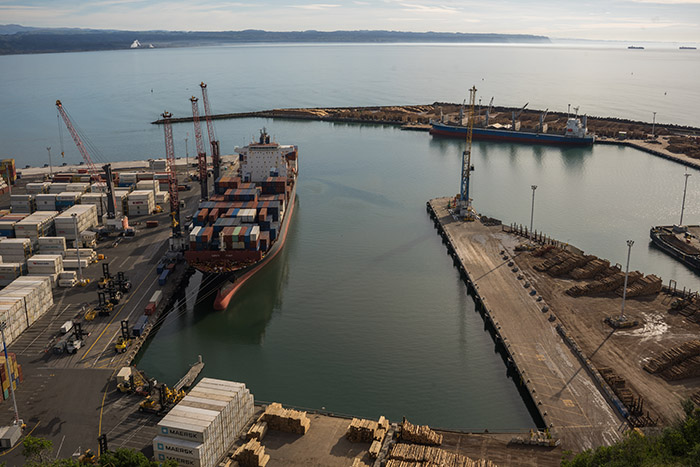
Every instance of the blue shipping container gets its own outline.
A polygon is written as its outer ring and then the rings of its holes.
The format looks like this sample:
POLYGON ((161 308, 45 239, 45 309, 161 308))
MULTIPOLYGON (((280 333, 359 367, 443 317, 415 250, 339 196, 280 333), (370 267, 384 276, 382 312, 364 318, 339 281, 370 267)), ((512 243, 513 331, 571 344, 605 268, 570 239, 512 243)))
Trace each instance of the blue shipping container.
POLYGON ((161 286, 165 285, 166 281, 170 271, 168 269, 164 269, 160 275, 159 278, 159 285, 161 286))
POLYGON ((142 335, 145 327, 148 321, 148 316, 142 315, 137 321, 135 325, 132 328, 132 334, 134 337, 138 337, 142 335))

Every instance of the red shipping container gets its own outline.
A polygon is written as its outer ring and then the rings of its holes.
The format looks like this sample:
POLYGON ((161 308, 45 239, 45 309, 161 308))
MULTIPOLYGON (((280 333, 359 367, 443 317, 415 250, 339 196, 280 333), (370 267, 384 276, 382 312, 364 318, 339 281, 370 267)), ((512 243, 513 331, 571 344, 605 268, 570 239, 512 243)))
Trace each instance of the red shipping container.
POLYGON ((208 216, 209 222, 213 222, 212 223, 219 217, 219 212, 220 212, 218 208, 215 208, 211 210, 208 216))
POLYGON ((146 305, 145 310, 145 315, 152 315, 155 311, 155 303, 150 303, 146 305))

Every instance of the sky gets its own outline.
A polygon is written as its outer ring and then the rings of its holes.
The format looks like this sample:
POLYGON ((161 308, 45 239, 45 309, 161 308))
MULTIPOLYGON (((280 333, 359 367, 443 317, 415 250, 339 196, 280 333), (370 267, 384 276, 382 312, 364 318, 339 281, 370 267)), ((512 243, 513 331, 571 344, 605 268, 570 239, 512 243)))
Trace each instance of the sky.
POLYGON ((272 31, 381 29, 420 32, 511 33, 543 35, 555 38, 574 38, 596 40, 621 40, 700 43, 700 0, 519 0, 374 0, 323 0, 319 2, 296 0, 229 1, 225 0, 93 0, 0 0, 0 24, 18 24, 37 27, 73 27, 103 29, 208 31, 258 29, 272 31))

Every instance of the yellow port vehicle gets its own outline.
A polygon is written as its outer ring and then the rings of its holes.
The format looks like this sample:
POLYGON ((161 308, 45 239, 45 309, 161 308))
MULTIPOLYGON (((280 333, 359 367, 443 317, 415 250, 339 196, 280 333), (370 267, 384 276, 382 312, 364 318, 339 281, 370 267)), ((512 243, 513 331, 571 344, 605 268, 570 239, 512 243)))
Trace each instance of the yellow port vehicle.
POLYGON ((120 324, 121 324, 121 334, 118 338, 115 344, 115 353, 125 353, 131 341, 129 333, 129 327, 128 320, 122 320, 120 324))

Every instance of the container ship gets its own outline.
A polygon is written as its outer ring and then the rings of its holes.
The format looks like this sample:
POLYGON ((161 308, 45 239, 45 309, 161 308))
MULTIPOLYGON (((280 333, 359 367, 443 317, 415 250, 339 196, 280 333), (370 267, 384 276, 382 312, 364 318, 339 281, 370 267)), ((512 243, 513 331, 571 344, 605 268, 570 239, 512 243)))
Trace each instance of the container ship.
POLYGON ((653 244, 668 254, 695 271, 700 273, 700 226, 696 225, 692 226, 682 226, 675 225, 671 226, 655 226, 650 229, 650 238, 653 244))
POLYGON ((221 176, 215 182, 215 194, 201 202, 193 219, 193 227, 189 234, 189 248, 185 253, 185 258, 190 266, 204 273, 203 283, 214 284, 218 289, 213 308, 220 310, 227 308, 233 296, 246 281, 275 257, 284 246, 295 205, 298 170, 298 148, 293 145, 281 145, 271 140, 263 128, 258 141, 234 150, 239 154, 239 168, 237 176, 221 176))
MULTIPOLYGON (((581 146, 592 145, 595 141, 595 136, 588 133, 585 115, 582 122, 579 118, 568 118, 564 134, 552 134, 544 132, 535 132, 515 130, 508 128, 484 127, 473 126, 472 140, 498 141, 522 143, 581 146)), ((451 137, 466 138, 467 134, 467 126, 449 122, 431 122, 430 134, 434 135, 451 137)))

